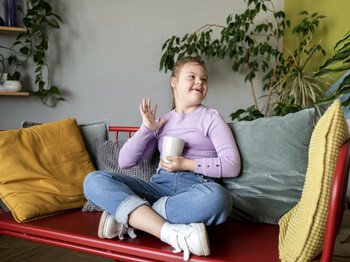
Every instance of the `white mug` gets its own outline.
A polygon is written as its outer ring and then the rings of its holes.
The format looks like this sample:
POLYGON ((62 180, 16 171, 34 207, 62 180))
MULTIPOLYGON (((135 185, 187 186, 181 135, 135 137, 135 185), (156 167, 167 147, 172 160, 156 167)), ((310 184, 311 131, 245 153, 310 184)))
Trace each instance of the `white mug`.
POLYGON ((168 163, 172 162, 168 160, 165 158, 168 156, 180 156, 182 153, 184 146, 184 140, 174 137, 166 136, 163 138, 162 151, 162 158, 163 162, 168 163))

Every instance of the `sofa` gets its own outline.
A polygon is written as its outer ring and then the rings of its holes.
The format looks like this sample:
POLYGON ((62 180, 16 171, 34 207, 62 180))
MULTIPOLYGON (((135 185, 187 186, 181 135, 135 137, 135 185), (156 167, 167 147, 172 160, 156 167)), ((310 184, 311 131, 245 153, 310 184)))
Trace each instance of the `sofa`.
MULTIPOLYGON (((207 257, 191 256, 190 261, 310 261, 314 259, 330 261, 335 237, 342 218, 349 168, 349 131, 340 103, 336 101, 316 123, 314 109, 308 109, 281 117, 264 118, 249 122, 228 123, 236 140, 242 158, 242 169, 238 178, 226 178, 221 181, 232 196, 233 202, 232 210, 226 222, 221 225, 207 228, 213 253, 207 257)), ((98 239, 97 232, 101 209, 86 201, 83 194, 82 182, 87 174, 97 169, 120 172, 146 180, 150 179, 159 161, 159 153, 156 149, 139 166, 126 170, 120 169, 117 162, 119 150, 128 138, 120 139, 119 132, 127 131, 129 135, 139 128, 110 126, 106 120, 80 124, 74 119, 66 119, 43 124, 24 121, 19 129, 0 131, 0 192, 2 212, 0 216, 0 235, 3 234, 125 261, 182 261, 182 255, 172 253, 172 248, 149 234, 138 232, 138 238, 112 239, 98 239), (117 141, 109 137, 111 131, 116 133, 117 141)))

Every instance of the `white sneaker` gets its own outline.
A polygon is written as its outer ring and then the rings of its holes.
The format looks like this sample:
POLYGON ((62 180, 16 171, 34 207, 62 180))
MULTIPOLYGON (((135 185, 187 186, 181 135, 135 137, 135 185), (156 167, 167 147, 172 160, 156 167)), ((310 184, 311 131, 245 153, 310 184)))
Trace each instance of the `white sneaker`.
POLYGON ((174 249, 174 253, 184 252, 184 259, 185 261, 189 260, 190 254, 191 253, 198 256, 206 256, 210 255, 210 246, 208 237, 205 225, 202 223, 194 223, 186 225, 184 224, 171 224, 167 222, 163 226, 161 234, 161 240, 171 245, 174 249))
POLYGON ((132 227, 128 227, 128 228, 123 224, 120 223, 116 221, 115 217, 110 214, 106 211, 104 211, 101 216, 98 229, 98 237, 103 238, 112 239, 118 237, 120 238, 118 239, 124 239, 124 235, 127 234, 132 238, 135 238, 136 236, 132 227))

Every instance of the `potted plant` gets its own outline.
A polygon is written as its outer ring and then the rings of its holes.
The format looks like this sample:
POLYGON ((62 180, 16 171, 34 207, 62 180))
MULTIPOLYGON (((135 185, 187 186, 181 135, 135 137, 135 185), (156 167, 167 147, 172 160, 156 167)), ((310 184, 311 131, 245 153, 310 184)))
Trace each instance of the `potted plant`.
POLYGON ((6 80, 4 83, 4 89, 5 87, 8 92, 18 92, 22 89, 22 85, 20 81, 19 82, 20 77, 20 73, 17 71, 12 74, 8 73, 6 79, 6 80))
POLYGON ((17 6, 18 10, 23 13, 23 23, 27 29, 28 33, 20 33, 13 44, 9 47, 1 46, 0 47, 8 52, 9 56, 0 55, 0 63, 3 67, 3 73, 5 70, 5 66, 7 68, 15 67, 15 71, 22 71, 24 66, 31 59, 35 65, 34 73, 35 77, 35 84, 38 88, 37 90, 29 91, 32 95, 37 96, 42 102, 44 104, 50 107, 55 107, 58 102, 64 100, 58 87, 54 85, 51 85, 51 78, 50 69, 46 57, 46 53, 49 47, 49 42, 48 29, 58 29, 62 20, 52 9, 50 1, 46 0, 25 0, 25 9, 21 6, 17 6))
POLYGON ((283 11, 275 9, 272 0, 245 0, 247 8, 242 14, 229 15, 226 20, 226 25, 207 24, 194 32, 181 37, 173 36, 162 45, 163 54, 160 61, 160 70, 171 70, 176 60, 188 55, 205 57, 209 59, 213 57, 231 59, 233 71, 242 71, 246 72, 244 81, 249 82, 254 104, 246 109, 240 109, 230 115, 233 120, 253 120, 257 118, 275 115, 282 115, 312 106, 323 97, 330 84, 323 79, 315 78, 315 72, 307 72, 305 65, 319 52, 326 54, 319 43, 313 43, 313 36, 323 16, 316 13, 309 15, 305 10, 299 14, 305 18, 293 28, 292 33, 299 39, 296 49, 290 52, 288 57, 283 56, 281 42, 285 28, 292 26, 283 11), (262 73, 263 77, 257 80, 262 82, 266 95, 260 99, 255 96, 255 84, 258 73, 262 73), (212 39, 213 29, 221 29, 219 38, 212 39))

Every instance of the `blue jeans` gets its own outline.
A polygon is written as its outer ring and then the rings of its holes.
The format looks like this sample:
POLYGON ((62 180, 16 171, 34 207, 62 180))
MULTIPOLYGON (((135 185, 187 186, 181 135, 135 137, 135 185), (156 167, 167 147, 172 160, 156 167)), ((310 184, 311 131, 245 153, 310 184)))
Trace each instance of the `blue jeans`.
POLYGON ((212 179, 193 172, 170 172, 160 169, 157 174, 153 175, 150 181, 145 181, 119 173, 98 171, 92 172, 85 178, 84 185, 84 192, 87 199, 92 203, 102 208, 111 214, 113 214, 119 222, 128 225, 128 220, 129 214, 142 205, 152 206, 153 210, 171 223, 180 224, 196 223, 203 222, 206 226, 223 223, 231 210, 232 204, 232 198, 225 188, 212 179))

